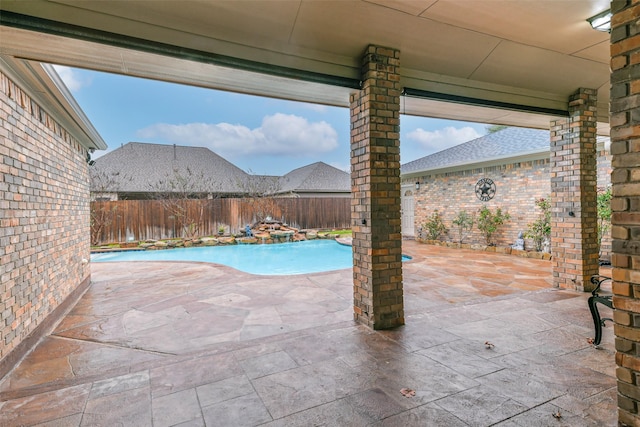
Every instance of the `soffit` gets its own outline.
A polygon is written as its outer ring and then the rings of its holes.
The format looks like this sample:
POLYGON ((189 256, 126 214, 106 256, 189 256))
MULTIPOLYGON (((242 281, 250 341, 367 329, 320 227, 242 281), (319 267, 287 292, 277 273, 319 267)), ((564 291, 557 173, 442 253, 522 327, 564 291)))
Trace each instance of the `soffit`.
POLYGON ((107 145, 84 113, 58 75, 51 69, 51 65, 23 60, 10 56, 0 55, 0 69, 15 83, 22 88, 30 98, 47 112, 60 125, 83 146, 89 150, 106 149, 107 145))
MULTIPOLYGON (((165 56, 114 48, 96 47, 88 42, 47 36, 37 45, 30 44, 33 38, 3 26, 0 41, 0 51, 34 59, 208 87, 326 104, 347 106, 349 88, 310 83, 304 77, 282 78, 277 67, 358 80, 360 59, 367 45, 374 44, 401 50, 401 84, 415 89, 551 109, 566 109, 568 96, 580 87, 599 89, 599 121, 607 122, 609 66, 608 35, 591 29, 585 19, 609 7, 606 0, 573 1, 491 0, 461 1, 454 0, 282 1, 85 1, 3 0, 0 9, 185 49, 184 57, 168 60, 165 56), (216 68, 215 60, 218 55, 250 61, 264 67, 265 73, 216 68), (189 49, 211 55, 212 63, 193 63, 189 49)), ((441 109, 433 109, 434 103, 428 100, 412 100, 412 114, 440 117, 441 109)), ((483 122, 487 115, 475 107, 467 105, 454 110, 460 119, 483 122)), ((508 117, 526 126, 525 116, 502 112, 491 117, 508 117)), ((527 119, 545 127, 546 116, 527 119)))

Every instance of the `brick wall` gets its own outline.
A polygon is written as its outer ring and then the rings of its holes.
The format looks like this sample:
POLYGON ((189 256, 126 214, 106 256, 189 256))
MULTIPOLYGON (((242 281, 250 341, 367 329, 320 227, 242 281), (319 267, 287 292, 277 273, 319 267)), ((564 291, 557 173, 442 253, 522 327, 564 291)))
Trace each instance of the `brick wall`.
POLYGON ((351 214, 353 235, 354 275, 354 320, 375 329, 386 329, 404 324, 401 250, 400 186, 399 113, 400 108, 399 51, 369 45, 363 59, 362 73, 363 89, 350 95, 351 131, 351 172, 352 194, 351 214))
POLYGON ((21 88, 0 71, 0 363, 0 378, 9 367, 7 361, 15 356, 19 347, 32 338, 36 329, 46 324, 49 314, 64 306, 70 295, 89 279, 90 271, 81 260, 89 258, 89 203, 88 170, 84 157, 85 150, 45 111, 21 88))
MULTIPOLYGON (((494 211, 498 207, 510 214, 511 218, 500 230, 495 239, 498 245, 513 245, 520 231, 526 232, 528 224, 536 220, 540 211, 535 205, 535 200, 543 197, 548 198, 550 194, 549 158, 489 167, 481 167, 460 171, 427 175, 404 179, 402 183, 414 185, 417 180, 421 183, 420 190, 413 189, 415 204, 415 215, 416 227, 420 227, 436 208, 442 216, 449 232, 441 238, 448 241, 457 241, 457 233, 451 222, 460 210, 465 210, 470 213, 476 213, 484 205, 494 211), (480 178, 490 178, 495 182, 497 190, 494 198, 488 202, 481 202, 474 193, 475 185, 480 178)), ((611 156, 603 149, 599 152, 598 167, 598 185, 606 188, 610 182, 611 156)), ((473 232, 463 242, 474 244, 484 244, 484 238, 474 225, 473 232)), ((603 247, 603 257, 608 257, 610 249, 610 237, 605 236, 603 247)), ((526 239, 525 246, 528 250, 534 248, 531 239, 526 239)))
POLYGON ((619 426, 640 426, 640 232, 640 110, 639 106, 640 94, 640 29, 637 22, 640 11, 640 2, 616 0, 611 3, 612 16, 611 47, 611 90, 610 113, 612 166, 612 247, 614 324, 618 387, 619 426))
POLYGON ((552 121, 550 129, 551 153, 551 238, 553 283, 555 287, 588 291, 592 290, 594 286, 590 281, 591 276, 598 273, 599 248, 597 241, 597 149, 596 133, 597 89, 579 88, 569 99, 569 117, 552 121))
MULTIPOLYGON (((461 209, 476 214, 483 205, 494 211, 499 208, 509 213, 511 218, 499 231, 495 236, 496 244, 501 245, 510 245, 514 243, 520 231, 526 232, 526 225, 536 219, 539 212, 534 203, 536 199, 549 196, 550 191, 549 176, 549 163, 547 159, 453 172, 443 174, 427 175, 410 181, 420 181, 421 185, 419 190, 414 192, 416 225, 420 227, 436 208, 442 216, 449 232, 444 238, 455 242, 458 236, 451 222, 461 209), (480 178, 488 178, 494 181, 497 190, 494 198, 487 202, 480 201, 475 195, 475 186, 480 178)), ((484 244, 484 238, 474 224, 473 233, 463 242, 470 243, 484 244)), ((532 247, 530 241, 528 247, 532 247)))

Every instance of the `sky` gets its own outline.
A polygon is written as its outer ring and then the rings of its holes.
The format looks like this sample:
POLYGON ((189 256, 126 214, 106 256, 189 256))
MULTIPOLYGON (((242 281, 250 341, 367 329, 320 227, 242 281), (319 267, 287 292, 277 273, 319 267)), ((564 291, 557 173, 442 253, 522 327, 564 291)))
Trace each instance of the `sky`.
MULTIPOLYGON (((82 109, 109 147, 107 151, 97 151, 92 155, 94 159, 129 142, 137 142, 206 147, 247 172, 264 175, 283 175, 297 168, 321 161, 348 172, 350 167, 349 109, 267 98, 214 90, 61 66, 54 66, 82 109)), ((408 162, 479 137, 485 134, 487 125, 483 124, 424 118, 402 115, 400 129, 401 165, 408 162)))

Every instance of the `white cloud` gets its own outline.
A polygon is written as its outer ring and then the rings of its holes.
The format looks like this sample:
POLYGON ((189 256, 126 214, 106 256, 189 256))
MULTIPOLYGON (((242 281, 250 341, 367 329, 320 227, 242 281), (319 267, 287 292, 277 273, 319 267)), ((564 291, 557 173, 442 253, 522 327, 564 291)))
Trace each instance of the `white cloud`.
POLYGON ((255 129, 250 129, 244 125, 224 123, 213 124, 205 123, 173 124, 159 123, 137 131, 137 136, 147 139, 159 139, 180 145, 199 146, 206 147, 226 158, 230 158, 247 155, 272 155, 297 156, 328 152, 338 147, 338 138, 337 133, 330 124, 323 121, 310 123, 304 118, 299 116, 277 113, 263 118, 261 126, 255 129))
POLYGON ((470 140, 475 139, 481 136, 474 128, 466 126, 461 128, 449 127, 433 131, 428 131, 421 128, 416 129, 407 134, 408 138, 418 143, 426 150, 426 154, 434 153, 470 140))
POLYGON ((331 162, 330 165, 336 168, 345 172, 350 173, 351 169, 351 165, 346 163, 336 162, 331 162))
POLYGON ((91 80, 89 78, 85 78, 81 75, 75 70, 69 67, 65 66, 57 65, 53 65, 54 68, 67 87, 71 92, 77 92, 83 87, 89 86, 91 84, 91 80))

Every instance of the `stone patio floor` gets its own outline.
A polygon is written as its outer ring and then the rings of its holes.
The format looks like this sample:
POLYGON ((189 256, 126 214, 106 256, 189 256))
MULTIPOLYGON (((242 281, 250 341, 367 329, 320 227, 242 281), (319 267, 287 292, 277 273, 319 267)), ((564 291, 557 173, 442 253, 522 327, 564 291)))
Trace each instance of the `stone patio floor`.
POLYGON ((196 263, 93 263, 93 285, 60 324, 0 383, 0 425, 86 426, 320 426, 617 426, 616 388, 613 327, 604 328, 603 346, 597 350, 586 341, 594 332, 587 304, 588 294, 551 288, 550 261, 429 246, 405 240, 403 250, 415 259, 404 264, 404 282, 406 325, 395 330, 373 331, 352 322, 352 270, 293 276, 253 276, 219 265, 196 263), (416 396, 405 397, 400 390, 413 389, 416 396))

